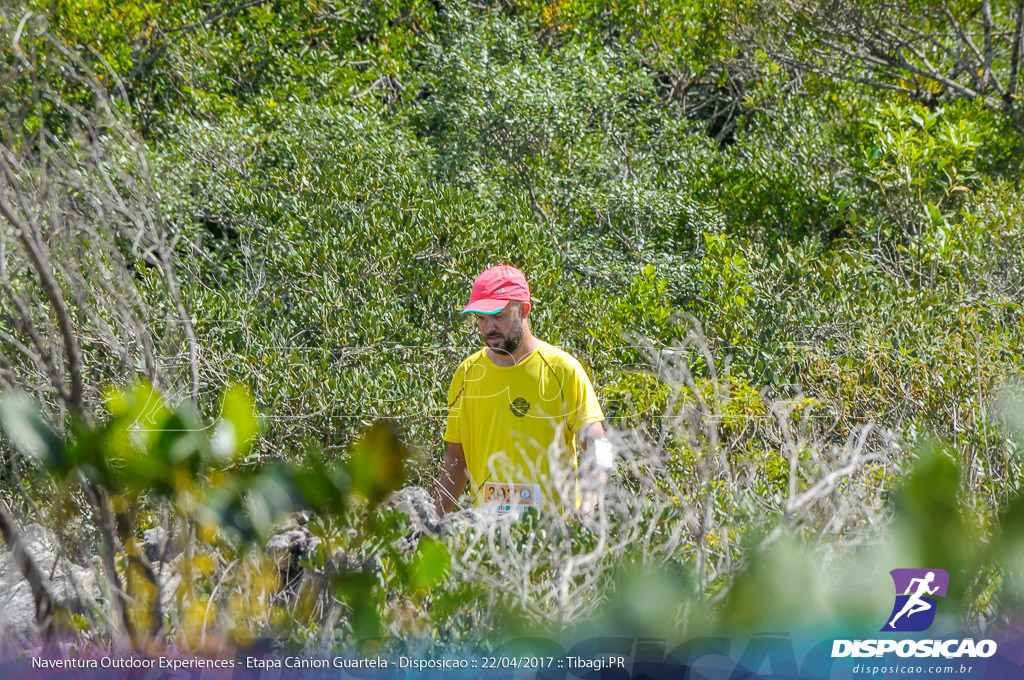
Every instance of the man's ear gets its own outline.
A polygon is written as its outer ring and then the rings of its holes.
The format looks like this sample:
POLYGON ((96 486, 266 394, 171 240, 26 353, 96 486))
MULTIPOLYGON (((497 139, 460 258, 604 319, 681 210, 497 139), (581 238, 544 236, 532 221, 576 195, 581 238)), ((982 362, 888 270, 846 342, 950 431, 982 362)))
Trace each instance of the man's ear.
POLYGON ((528 317, 531 310, 531 303, 520 303, 520 315, 522 319, 526 319, 528 317))

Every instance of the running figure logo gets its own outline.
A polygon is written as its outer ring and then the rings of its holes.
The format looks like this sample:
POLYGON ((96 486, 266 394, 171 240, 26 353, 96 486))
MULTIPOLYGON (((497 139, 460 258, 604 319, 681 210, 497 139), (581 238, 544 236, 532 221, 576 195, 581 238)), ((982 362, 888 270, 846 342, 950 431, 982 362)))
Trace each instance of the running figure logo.
POLYGON ((895 585, 896 595, 892 612, 887 622, 880 631, 918 632, 925 630, 931 626, 934 620, 937 607, 937 598, 946 596, 949 580, 948 572, 941 569, 894 569, 890 573, 895 585))

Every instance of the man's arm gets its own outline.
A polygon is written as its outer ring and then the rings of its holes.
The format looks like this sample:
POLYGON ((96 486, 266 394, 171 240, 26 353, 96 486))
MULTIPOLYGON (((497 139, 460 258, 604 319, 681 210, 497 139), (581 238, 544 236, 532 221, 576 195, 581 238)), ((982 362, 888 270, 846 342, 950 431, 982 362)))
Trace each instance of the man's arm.
POLYGON ((611 450, 601 422, 591 422, 584 426, 577 435, 577 442, 582 454, 581 466, 584 476, 581 482, 581 489, 582 499, 580 511, 584 514, 593 514, 597 504, 600 493, 609 480, 609 473, 613 466, 611 458, 611 450))
POLYGON ((457 506, 458 500, 465 489, 468 479, 464 450, 461 443, 447 442, 444 459, 439 474, 437 482, 437 494, 435 507, 439 516, 451 511, 457 506))
POLYGON ((582 451, 587 451, 593 440, 606 438, 602 421, 586 423, 577 435, 577 442, 582 451))

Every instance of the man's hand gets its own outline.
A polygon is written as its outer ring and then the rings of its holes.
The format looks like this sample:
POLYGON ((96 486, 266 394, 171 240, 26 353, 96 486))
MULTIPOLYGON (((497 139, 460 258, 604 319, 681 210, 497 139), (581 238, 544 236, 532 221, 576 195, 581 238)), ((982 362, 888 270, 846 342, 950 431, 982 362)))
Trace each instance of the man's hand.
POLYGON ((435 508, 439 517, 453 510, 458 504, 458 500, 465 489, 468 479, 464 450, 461 443, 447 442, 444 460, 442 464, 436 484, 436 499, 435 508))
POLYGON ((593 515, 609 478, 609 473, 614 467, 611 446, 607 439, 601 422, 594 422, 586 425, 577 435, 577 441, 583 453, 580 467, 581 473, 580 488, 582 496, 580 514, 586 516, 593 515))

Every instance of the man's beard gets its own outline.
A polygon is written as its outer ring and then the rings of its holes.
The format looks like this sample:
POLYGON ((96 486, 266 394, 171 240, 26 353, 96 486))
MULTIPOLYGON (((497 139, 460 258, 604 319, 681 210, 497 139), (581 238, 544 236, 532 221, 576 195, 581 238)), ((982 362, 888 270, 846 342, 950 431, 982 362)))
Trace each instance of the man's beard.
POLYGON ((509 329, 508 334, 502 336, 503 342, 497 346, 491 346, 487 341, 485 336, 485 343, 494 351, 510 355, 511 357, 521 344, 523 339, 523 328, 521 320, 517 320, 509 329))

